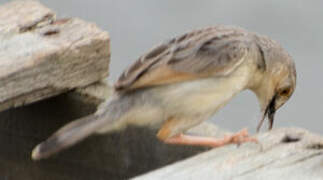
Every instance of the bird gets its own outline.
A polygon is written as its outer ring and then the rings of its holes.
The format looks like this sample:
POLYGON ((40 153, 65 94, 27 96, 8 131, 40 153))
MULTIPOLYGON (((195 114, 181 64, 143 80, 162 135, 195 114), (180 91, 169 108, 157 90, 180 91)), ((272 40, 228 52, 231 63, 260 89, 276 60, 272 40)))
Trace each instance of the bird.
POLYGON ((249 136, 248 131, 244 129, 233 134, 220 138, 188 135, 184 133, 189 129, 212 117, 218 110, 224 106, 236 95, 242 91, 247 90, 254 92, 258 100, 262 115, 256 131, 259 131, 265 119, 269 120, 269 129, 272 129, 275 113, 293 94, 296 84, 296 74, 295 63, 287 51, 283 49, 279 43, 266 36, 236 26, 226 25, 215 25, 213 26, 194 30, 164 41, 141 56, 122 73, 114 85, 113 95, 99 106, 96 112, 92 114, 71 122, 60 129, 47 139, 34 148, 31 155, 33 160, 44 159, 73 145, 93 134, 111 133, 123 130, 130 125, 152 128, 158 130, 156 136, 160 141, 169 144, 216 147, 232 144, 237 144, 249 142, 258 142, 256 138, 249 136))

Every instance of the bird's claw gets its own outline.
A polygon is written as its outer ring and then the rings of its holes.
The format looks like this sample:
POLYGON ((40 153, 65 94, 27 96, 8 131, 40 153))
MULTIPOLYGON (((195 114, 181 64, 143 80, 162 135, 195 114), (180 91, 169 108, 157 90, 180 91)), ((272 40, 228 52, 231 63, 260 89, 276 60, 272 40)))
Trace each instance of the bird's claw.
POLYGON ((253 142, 259 144, 259 141, 255 138, 254 137, 250 137, 246 128, 245 128, 240 131, 228 137, 229 142, 233 144, 237 144, 237 146, 239 146, 243 143, 248 142, 253 142))

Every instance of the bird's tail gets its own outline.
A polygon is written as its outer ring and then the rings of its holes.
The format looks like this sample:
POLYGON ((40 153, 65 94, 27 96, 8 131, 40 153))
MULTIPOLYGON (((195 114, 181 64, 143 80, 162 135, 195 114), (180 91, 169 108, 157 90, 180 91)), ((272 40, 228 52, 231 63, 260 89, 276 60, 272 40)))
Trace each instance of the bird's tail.
POLYGON ((114 109, 115 109, 113 101, 109 101, 104 109, 106 109, 105 111, 84 117, 70 123, 66 125, 60 129, 45 141, 39 144, 33 149, 32 154, 32 159, 37 160, 49 157, 51 155, 69 147, 73 145, 94 133, 103 126, 110 123, 114 121, 116 117, 110 113, 114 109))

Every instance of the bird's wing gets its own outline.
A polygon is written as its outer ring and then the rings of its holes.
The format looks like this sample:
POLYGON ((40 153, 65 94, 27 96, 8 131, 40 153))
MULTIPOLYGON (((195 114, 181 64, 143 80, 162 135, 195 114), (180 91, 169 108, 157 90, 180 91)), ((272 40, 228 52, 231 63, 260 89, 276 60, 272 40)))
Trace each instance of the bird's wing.
POLYGON ((250 48, 250 44, 252 41, 249 34, 244 30, 239 28, 224 26, 217 26, 190 32, 161 44, 139 58, 138 60, 122 73, 115 85, 116 90, 123 91, 152 86, 161 85, 207 77, 214 76, 214 77, 227 75, 234 71, 244 60, 250 48))

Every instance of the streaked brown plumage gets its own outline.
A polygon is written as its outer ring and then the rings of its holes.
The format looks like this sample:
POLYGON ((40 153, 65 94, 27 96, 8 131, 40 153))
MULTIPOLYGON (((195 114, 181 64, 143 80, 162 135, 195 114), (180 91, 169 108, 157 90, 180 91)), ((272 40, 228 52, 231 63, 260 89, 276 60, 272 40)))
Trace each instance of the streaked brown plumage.
POLYGON ((252 39, 249 37, 247 32, 242 29, 223 26, 212 27, 187 33, 183 35, 161 44, 142 56, 122 74, 114 86, 118 90, 126 90, 149 86, 166 84, 184 80, 191 80, 211 76, 222 76, 229 73, 243 61, 243 57, 249 53, 252 43, 252 39), (173 77, 178 77, 179 72, 182 77, 173 79, 173 77))
POLYGON ((242 131, 230 137, 221 140, 203 137, 193 137, 182 135, 186 130, 198 124, 212 116, 218 109, 222 107, 233 97, 242 90, 249 89, 255 92, 259 100, 264 117, 268 114, 271 124, 271 129, 275 111, 288 100, 295 88, 296 82, 296 73, 294 64, 291 58, 278 44, 267 37, 258 35, 240 28, 220 25, 190 32, 172 39, 157 46, 142 56, 132 65, 124 71, 116 83, 114 95, 106 102, 101 105, 95 114, 73 122, 64 127, 47 140, 36 147, 33 152, 33 158, 38 159, 46 157, 72 145, 95 132, 101 133, 121 130, 130 124, 153 127, 159 129, 157 137, 166 143, 196 145, 210 146, 214 147, 230 143, 238 143, 256 140, 247 136, 247 131, 242 131))

